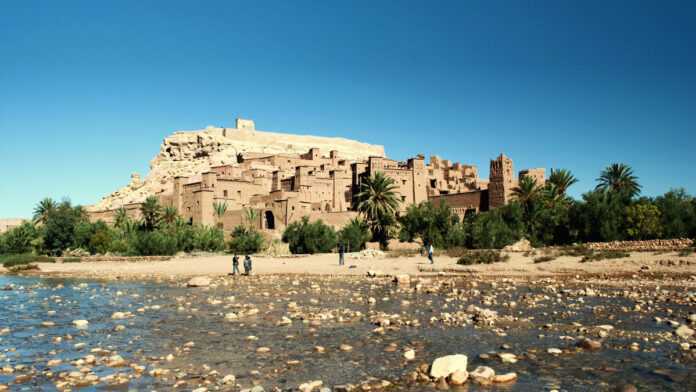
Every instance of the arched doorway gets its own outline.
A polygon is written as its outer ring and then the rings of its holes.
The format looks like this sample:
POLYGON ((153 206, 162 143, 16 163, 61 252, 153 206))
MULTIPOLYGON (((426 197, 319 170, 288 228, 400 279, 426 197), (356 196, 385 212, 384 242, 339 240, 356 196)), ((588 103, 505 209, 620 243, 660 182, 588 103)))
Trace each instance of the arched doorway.
POLYGON ((264 215, 265 215, 265 228, 270 230, 274 230, 275 228, 275 223, 274 216, 272 212, 273 211, 266 211, 264 215))

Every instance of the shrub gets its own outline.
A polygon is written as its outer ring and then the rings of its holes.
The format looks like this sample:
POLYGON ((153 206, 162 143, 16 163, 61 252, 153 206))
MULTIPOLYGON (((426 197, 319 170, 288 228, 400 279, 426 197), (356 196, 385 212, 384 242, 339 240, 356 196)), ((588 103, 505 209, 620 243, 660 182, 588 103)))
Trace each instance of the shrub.
POLYGON ((420 202, 420 204, 409 206, 405 214, 398 219, 401 225, 399 236, 400 241, 410 242, 417 238, 421 238, 424 244, 432 244, 438 248, 444 248, 448 246, 448 235, 453 227, 458 223, 458 218, 446 204, 443 199, 436 207, 431 201, 420 202))
POLYGON ((554 256, 546 255, 548 256, 541 256, 533 259, 534 263, 541 263, 553 261, 557 258, 554 256))
POLYGON ((309 218, 305 216, 300 220, 289 225, 284 232, 282 237, 283 241, 289 244, 290 251, 294 254, 305 254, 324 253, 329 252, 335 248, 337 239, 336 234, 332 227, 326 225, 320 220, 310 223, 309 218))
MULTIPOLYGON (((193 249, 198 250, 215 252, 224 250, 225 246, 224 238, 224 234, 222 230, 218 228, 203 226, 195 226, 193 232, 193 249)), ((177 245, 178 251, 180 249, 177 245)))
POLYGON ((619 251, 613 250, 603 250, 605 251, 596 252, 586 255, 580 260, 581 263, 599 261, 607 259, 612 259, 625 258, 630 256, 630 254, 626 252, 619 251))
POLYGON ((0 262, 4 267, 8 268, 20 265, 24 265, 37 262, 49 263, 56 262, 53 258, 45 256, 40 256, 24 253, 26 254, 16 254, 6 255, 0 256, 0 262))
POLYGON ((140 255, 144 256, 159 255, 174 255, 178 250, 177 244, 175 238, 161 231, 139 231, 133 238, 132 248, 129 246, 129 251, 133 252, 132 255, 140 255))
POLYGON ((367 243, 372 235, 368 225, 366 222, 358 218, 354 218, 338 232, 338 241, 344 244, 346 252, 352 252, 359 251, 365 248, 366 241, 367 243))
POLYGON ((240 225, 235 227, 232 233, 232 238, 229 243, 229 248, 231 252, 238 254, 250 254, 257 253, 262 250, 264 244, 264 240, 261 234, 254 229, 243 225, 240 225))
POLYGON ((15 254, 28 253, 33 250, 33 243, 40 235, 39 231, 32 223, 24 222, 19 226, 12 229, 0 236, 2 237, 0 249, 0 254, 15 254))
POLYGON ((492 250, 470 250, 465 254, 460 257, 457 263, 462 265, 483 264, 491 264, 491 263, 507 261, 509 259, 509 255, 503 255, 500 251, 492 250))

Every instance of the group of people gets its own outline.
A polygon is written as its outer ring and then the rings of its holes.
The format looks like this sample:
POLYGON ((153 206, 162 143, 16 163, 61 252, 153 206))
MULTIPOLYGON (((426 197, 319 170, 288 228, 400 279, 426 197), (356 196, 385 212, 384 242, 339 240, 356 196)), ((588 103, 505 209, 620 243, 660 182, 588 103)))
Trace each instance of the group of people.
MULTIPOLYGON (((244 275, 252 275, 252 260, 249 254, 246 254, 243 263, 244 271, 244 275)), ((233 270, 232 275, 237 275, 241 274, 239 267, 239 257, 235 253, 232 260, 233 270)))

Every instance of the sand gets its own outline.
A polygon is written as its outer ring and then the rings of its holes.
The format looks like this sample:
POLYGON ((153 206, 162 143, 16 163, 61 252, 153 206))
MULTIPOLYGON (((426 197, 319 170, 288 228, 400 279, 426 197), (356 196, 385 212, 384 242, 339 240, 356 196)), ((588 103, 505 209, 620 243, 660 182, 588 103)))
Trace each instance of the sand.
MULTIPOLYGON (((681 257, 675 252, 656 254, 648 252, 633 252, 629 258, 580 263, 580 257, 563 256, 548 262, 534 264, 534 257, 511 252, 507 262, 484 265, 463 266, 456 263, 457 259, 444 256, 436 257, 434 265, 430 265, 425 257, 396 257, 370 258, 347 253, 345 266, 339 266, 337 254, 324 254, 288 257, 253 257, 253 273, 258 274, 364 275, 371 270, 387 275, 407 274, 412 275, 426 275, 439 273, 493 276, 527 277, 594 274, 654 273, 692 275, 696 280, 696 255, 681 257)), ((167 261, 143 261, 135 262, 109 261, 70 263, 39 263, 40 272, 65 276, 102 277, 106 278, 155 276, 164 277, 182 277, 203 275, 216 276, 230 273, 232 268, 230 255, 204 256, 174 258, 167 261)))

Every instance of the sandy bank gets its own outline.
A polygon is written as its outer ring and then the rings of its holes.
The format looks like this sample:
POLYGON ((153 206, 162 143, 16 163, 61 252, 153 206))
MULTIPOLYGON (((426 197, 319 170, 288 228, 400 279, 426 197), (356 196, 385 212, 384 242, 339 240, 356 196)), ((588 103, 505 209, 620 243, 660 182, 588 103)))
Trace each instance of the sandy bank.
MULTIPOLYGON (((510 258, 507 262, 484 265, 463 266, 456 263, 457 258, 438 256, 434 265, 430 265, 425 257, 367 258, 357 258, 348 254, 345 266, 339 266, 337 254, 324 254, 293 257, 254 257, 253 272, 260 275, 277 274, 356 275, 365 275, 370 269, 386 275, 396 275, 400 274, 419 275, 442 273, 455 273, 488 276, 532 277, 576 274, 602 274, 651 273, 696 275, 696 255, 681 257, 675 252, 659 254, 644 252, 633 252, 629 258, 580 263, 580 257, 563 256, 548 262, 534 263, 534 257, 526 256, 520 253, 509 253, 510 258)), ((121 277, 183 277, 201 275, 224 275, 232 271, 231 256, 225 255, 175 258, 167 261, 130 262, 110 261, 71 263, 40 263, 39 267, 42 273, 70 276, 108 278, 121 277)))

